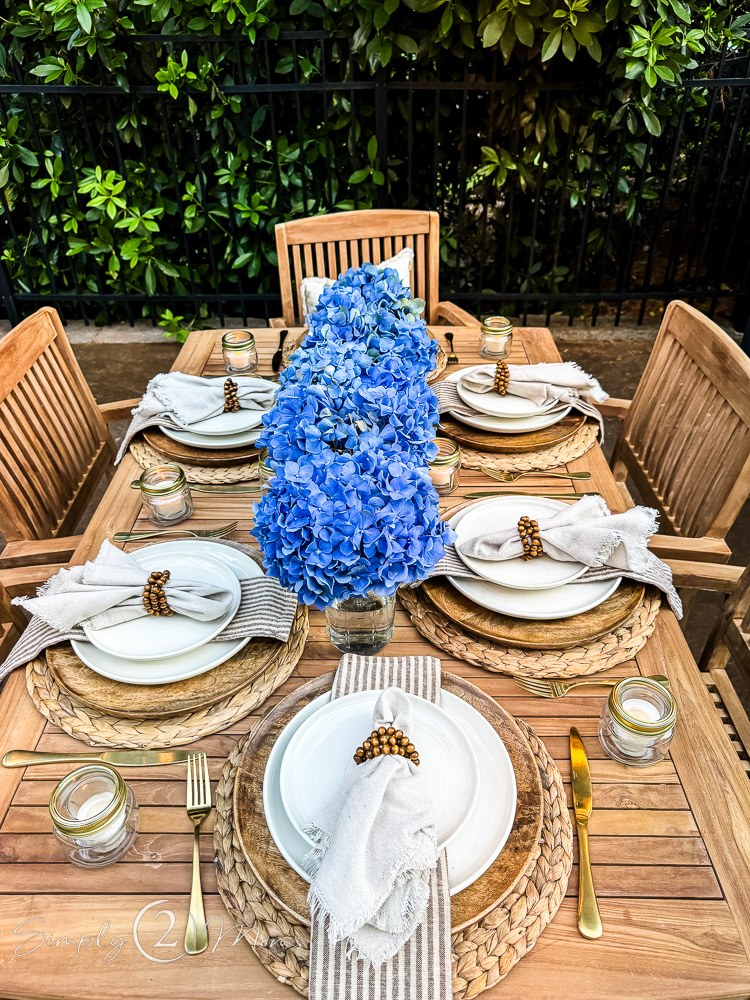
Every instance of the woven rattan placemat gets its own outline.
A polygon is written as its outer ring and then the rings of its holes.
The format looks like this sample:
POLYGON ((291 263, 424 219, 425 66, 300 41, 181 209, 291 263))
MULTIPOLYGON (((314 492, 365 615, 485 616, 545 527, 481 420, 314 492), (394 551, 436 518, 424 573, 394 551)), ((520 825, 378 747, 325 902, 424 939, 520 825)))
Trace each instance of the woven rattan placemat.
MULTIPOLYGON (((221 484, 243 482, 254 479, 258 479, 258 461, 222 468, 213 466, 204 466, 192 465, 181 460, 179 464, 184 471, 188 482, 204 484, 221 484)), ((130 452, 143 469, 147 469, 154 465, 174 462, 173 458, 162 454, 150 446, 146 441, 139 437, 134 439, 129 446, 130 452)))
MULTIPOLYGON (((538 766, 543 790, 543 823, 537 855, 529 869, 500 903, 480 920, 452 936, 454 1000, 473 997, 496 984, 530 950, 559 907, 565 895, 572 864, 573 838, 562 775, 534 731, 520 720, 515 720, 527 739, 538 766)), ((248 736, 241 739, 223 767, 216 793, 216 819, 214 831, 215 861, 219 891, 231 916, 244 928, 244 936, 263 965, 279 982, 287 984, 303 996, 308 996, 309 929, 271 899, 246 861, 233 826, 233 800, 235 776, 248 736)))
POLYGON ((654 588, 647 588, 643 603, 630 618, 602 637, 570 648, 545 650, 534 650, 500 645, 467 631, 436 608, 419 587, 412 588, 404 587, 398 592, 401 602, 418 631, 434 645, 453 656, 490 671, 529 677, 575 677, 593 674, 630 659, 644 646, 654 629, 661 602, 660 593, 654 588))
POLYGON ((281 647, 276 657, 245 688, 212 705, 168 718, 150 719, 124 719, 80 705, 61 690, 43 658, 36 659, 27 665, 27 688, 34 703, 42 715, 70 735, 90 745, 140 749, 159 748, 187 744, 223 729, 254 711, 289 677, 302 654, 308 631, 308 614, 305 606, 299 606, 288 641, 281 647))
POLYGON ((592 448, 598 439, 598 428, 596 424, 587 422, 573 436, 557 445, 536 451, 511 454, 485 452, 466 446, 462 446, 462 467, 478 471, 484 466, 497 471, 517 472, 532 471, 542 471, 560 466, 579 458, 592 448))

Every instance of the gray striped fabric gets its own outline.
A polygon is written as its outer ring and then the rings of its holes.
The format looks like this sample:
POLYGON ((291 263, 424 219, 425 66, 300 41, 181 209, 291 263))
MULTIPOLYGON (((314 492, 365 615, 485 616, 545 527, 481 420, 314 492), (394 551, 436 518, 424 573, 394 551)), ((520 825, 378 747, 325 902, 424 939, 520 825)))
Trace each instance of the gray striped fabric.
MULTIPOLYGON (((575 583, 585 583, 611 580, 617 577, 625 576, 638 582, 654 586, 665 594, 672 610, 678 619, 682 618, 683 611, 681 600, 671 581, 671 574, 652 572, 647 567, 637 572, 629 571, 625 574, 621 568, 605 566, 588 569, 575 583)), ((445 555, 435 566, 431 576, 450 576, 480 580, 485 579, 468 567, 461 559, 453 544, 445 547, 445 555)))
MULTIPOLYGON (((311 927, 309 1000, 450 1000, 452 993, 450 932, 451 914, 446 852, 442 850, 439 855, 437 868, 431 873, 431 891, 425 919, 399 952, 383 965, 376 967, 347 955, 347 941, 331 944, 325 932, 325 922, 314 918, 311 927)), ((365 657, 348 654, 341 659, 332 688, 332 699, 363 690, 382 690, 393 685, 438 704, 440 695, 441 667, 438 658, 423 656, 397 657, 365 657)))
MULTIPOLYGON (((266 637, 285 642, 288 638, 297 608, 297 600, 295 595, 283 589, 277 580, 264 576, 241 580, 241 598, 239 607, 233 619, 213 641, 226 641, 249 637, 266 637)), ((49 646, 76 639, 86 640, 82 627, 77 627, 66 633, 59 632, 40 619, 34 616, 0 668, 0 681, 17 667, 27 663, 49 646)))

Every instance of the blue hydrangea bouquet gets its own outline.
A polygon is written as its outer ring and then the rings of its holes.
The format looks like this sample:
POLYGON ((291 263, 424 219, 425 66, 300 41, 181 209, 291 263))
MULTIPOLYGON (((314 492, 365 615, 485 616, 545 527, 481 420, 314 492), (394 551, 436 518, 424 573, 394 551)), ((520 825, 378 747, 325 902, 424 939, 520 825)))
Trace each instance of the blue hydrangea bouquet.
POLYGON ((256 509, 255 528, 269 574, 296 593, 300 602, 322 608, 362 595, 392 596, 398 587, 426 578, 454 536, 441 519, 427 463, 437 451, 433 441, 438 420, 437 399, 425 381, 435 362, 437 347, 421 317, 422 305, 401 282, 395 270, 365 264, 342 275, 323 295, 309 319, 309 333, 281 376, 275 406, 263 417, 265 426, 257 447, 267 447, 274 475, 256 509))

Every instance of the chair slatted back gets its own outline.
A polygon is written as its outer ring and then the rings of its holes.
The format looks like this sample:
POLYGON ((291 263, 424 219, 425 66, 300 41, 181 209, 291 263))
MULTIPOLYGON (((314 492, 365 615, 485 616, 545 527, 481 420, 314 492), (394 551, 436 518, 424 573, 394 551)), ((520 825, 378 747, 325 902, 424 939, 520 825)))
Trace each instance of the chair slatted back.
POLYGON ((45 306, 14 328, 0 342, 0 530, 7 541, 50 538, 68 532, 91 493, 103 465, 114 459, 113 441, 71 348, 56 310, 45 306))
POLYGON ((644 499, 662 510, 661 531, 691 537, 725 537, 750 492, 750 360, 733 340, 714 323, 686 303, 675 301, 668 306, 651 355, 624 422, 616 456, 625 463, 644 499))
POLYGON ((300 288, 303 278, 312 276, 336 278, 347 269, 369 262, 378 265, 406 247, 414 249, 414 260, 412 272, 412 294, 426 301, 425 317, 430 324, 437 322, 439 249, 439 217, 436 212, 399 210, 365 210, 322 215, 276 225, 276 241, 284 323, 289 326, 304 326, 304 320, 300 288))

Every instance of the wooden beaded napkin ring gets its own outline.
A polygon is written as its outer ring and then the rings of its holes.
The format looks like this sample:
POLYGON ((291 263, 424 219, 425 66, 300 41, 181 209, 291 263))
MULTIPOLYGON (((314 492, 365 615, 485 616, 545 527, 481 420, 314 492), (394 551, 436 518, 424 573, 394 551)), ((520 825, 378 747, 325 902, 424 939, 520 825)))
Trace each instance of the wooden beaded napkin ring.
POLYGON ((224 384, 224 395, 225 397, 224 412, 237 412, 241 408, 237 396, 238 384, 228 377, 224 384))
POLYGON ((539 534, 539 527, 537 521, 529 518, 528 516, 522 516, 518 523, 518 531, 520 536, 524 551, 521 557, 523 561, 527 561, 544 553, 539 534))
POLYGON ((143 603, 149 615, 160 616, 171 616, 175 613, 168 605, 164 591, 164 586, 170 577, 170 571, 154 571, 149 576, 143 592, 143 603))
POLYGON ((420 762, 418 752, 407 736, 405 736, 402 730, 397 730, 393 727, 380 727, 369 734, 370 735, 356 751, 354 757, 357 766, 367 760, 384 755, 399 755, 409 759, 418 766, 420 762))
POLYGON ((508 365, 501 360, 496 363, 496 371, 493 384, 494 389, 501 395, 506 395, 510 377, 508 365))

